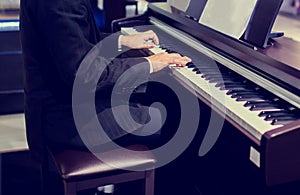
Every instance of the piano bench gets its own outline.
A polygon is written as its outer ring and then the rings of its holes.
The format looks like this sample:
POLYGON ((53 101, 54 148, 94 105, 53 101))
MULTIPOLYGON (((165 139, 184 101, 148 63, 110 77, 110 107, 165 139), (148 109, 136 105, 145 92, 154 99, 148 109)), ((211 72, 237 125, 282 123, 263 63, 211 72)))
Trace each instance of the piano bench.
POLYGON ((136 151, 143 151, 143 153, 132 153, 124 155, 124 150, 118 149, 101 153, 101 159, 102 157, 106 160, 103 161, 97 158, 95 155, 88 151, 75 150, 49 151, 50 155, 53 159, 64 185, 64 195, 75 195, 78 191, 90 189, 110 184, 115 184, 137 180, 143 179, 145 183, 145 195, 154 195, 154 168, 155 158, 145 145, 133 145, 128 147, 128 149, 136 151), (134 171, 135 168, 142 171, 134 171))

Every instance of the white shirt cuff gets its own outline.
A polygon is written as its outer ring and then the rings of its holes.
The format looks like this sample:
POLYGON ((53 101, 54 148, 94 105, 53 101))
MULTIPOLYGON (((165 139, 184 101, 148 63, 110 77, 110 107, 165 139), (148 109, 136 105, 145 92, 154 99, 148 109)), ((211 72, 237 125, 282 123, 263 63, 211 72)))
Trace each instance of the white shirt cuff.
POLYGON ((122 52, 120 51, 122 51, 121 38, 123 35, 120 35, 118 39, 118 51, 122 52))
POLYGON ((150 68, 150 74, 153 73, 153 66, 151 61, 146 57, 144 58, 148 61, 150 68))

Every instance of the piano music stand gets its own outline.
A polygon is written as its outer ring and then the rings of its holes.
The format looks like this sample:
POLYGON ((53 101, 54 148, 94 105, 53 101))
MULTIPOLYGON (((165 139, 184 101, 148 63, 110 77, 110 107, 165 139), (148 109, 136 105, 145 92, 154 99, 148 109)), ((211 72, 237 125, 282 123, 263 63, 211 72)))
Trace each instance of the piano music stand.
POLYGON ((207 0, 191 0, 187 9, 186 14, 187 17, 192 19, 196 21, 198 21, 202 13, 207 2, 207 0))
POLYGON ((271 44, 268 44, 270 36, 271 31, 275 20, 283 1, 284 0, 258 0, 255 6, 254 12, 253 12, 248 25, 243 36, 242 35, 241 40, 246 42, 252 45, 256 46, 260 48, 265 48, 271 44))
MULTIPOLYGON (((244 33, 240 39, 244 44, 248 45, 248 43, 251 47, 255 46, 261 48, 265 48, 272 45, 272 40, 268 38, 275 38, 273 37, 269 37, 275 34, 270 35, 274 22, 282 4, 283 0, 257 0, 254 10, 252 14, 248 25, 244 33)), ((195 21, 198 21, 206 5, 207 0, 191 0, 188 7, 186 12, 183 15, 195 21)), ((277 35, 284 35, 281 33, 274 33, 277 35)))

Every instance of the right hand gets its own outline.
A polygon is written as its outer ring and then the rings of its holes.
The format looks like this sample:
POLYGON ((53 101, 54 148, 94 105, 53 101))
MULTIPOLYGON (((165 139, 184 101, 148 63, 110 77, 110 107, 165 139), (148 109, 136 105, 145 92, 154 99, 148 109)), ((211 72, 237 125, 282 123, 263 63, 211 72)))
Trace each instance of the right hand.
POLYGON ((180 54, 176 53, 160 53, 148 57, 149 60, 151 61, 153 69, 153 72, 157 72, 161 70, 167 66, 173 64, 180 67, 184 67, 188 62, 191 62, 191 59, 185 56, 182 57, 180 54))
POLYGON ((121 44, 124 46, 126 46, 133 49, 144 49, 142 48, 149 49, 154 47, 154 46, 159 44, 159 40, 155 32, 151 30, 144 32, 140 32, 136 34, 130 35, 121 35, 121 44))

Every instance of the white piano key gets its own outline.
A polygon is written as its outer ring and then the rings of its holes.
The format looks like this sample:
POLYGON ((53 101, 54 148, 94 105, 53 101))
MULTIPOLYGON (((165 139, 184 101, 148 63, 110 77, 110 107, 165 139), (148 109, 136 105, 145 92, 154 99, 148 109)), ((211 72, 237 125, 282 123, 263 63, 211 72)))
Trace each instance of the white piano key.
POLYGON ((167 50, 160 49, 162 48, 155 47, 150 49, 149 49, 152 53, 156 54, 165 52, 167 50))

